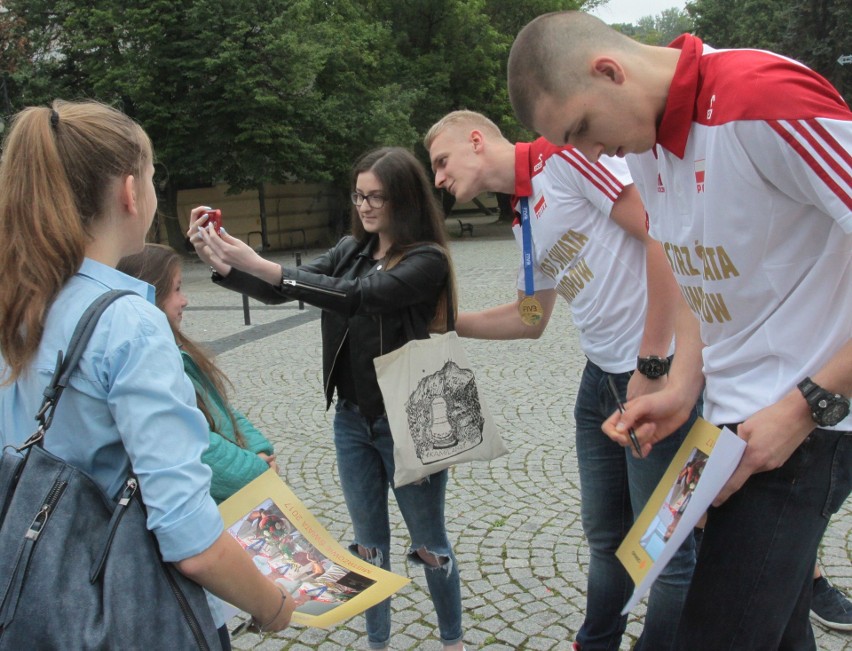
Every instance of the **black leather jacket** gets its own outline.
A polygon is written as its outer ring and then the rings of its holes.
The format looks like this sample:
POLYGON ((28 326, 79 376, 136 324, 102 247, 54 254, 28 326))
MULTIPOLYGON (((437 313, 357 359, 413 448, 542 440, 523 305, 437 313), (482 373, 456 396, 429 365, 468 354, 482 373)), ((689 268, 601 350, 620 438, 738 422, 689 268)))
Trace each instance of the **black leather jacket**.
POLYGON ((226 277, 214 273, 213 280, 224 287, 240 292, 267 304, 278 304, 292 300, 301 300, 322 309, 321 325, 323 341, 323 377, 328 409, 334 393, 333 369, 345 337, 349 337, 349 361, 357 394, 357 403, 363 416, 373 418, 386 413, 377 381, 373 359, 401 347, 412 337, 406 334, 404 319, 409 318, 415 338, 428 338, 428 327, 435 313, 437 302, 448 276, 449 264, 444 252, 435 245, 423 245, 410 249, 399 263, 388 271, 370 256, 378 240, 374 235, 361 244, 351 236, 345 236, 333 248, 309 263, 297 268, 284 268, 283 285, 275 286, 234 268, 226 277))

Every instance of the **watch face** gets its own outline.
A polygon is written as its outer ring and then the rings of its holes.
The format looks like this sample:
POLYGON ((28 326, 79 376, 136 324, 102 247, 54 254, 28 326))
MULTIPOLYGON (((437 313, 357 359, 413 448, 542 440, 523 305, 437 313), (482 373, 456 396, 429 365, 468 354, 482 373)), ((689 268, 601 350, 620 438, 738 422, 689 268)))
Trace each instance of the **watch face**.
POLYGON ((849 402, 841 398, 832 397, 828 399, 824 398, 819 400, 818 405, 818 411, 814 415, 818 424, 825 426, 832 426, 842 421, 849 413, 849 402))
POLYGON ((638 366, 639 372, 651 379, 656 379, 666 374, 668 370, 668 360, 654 358, 646 359, 641 360, 638 366))

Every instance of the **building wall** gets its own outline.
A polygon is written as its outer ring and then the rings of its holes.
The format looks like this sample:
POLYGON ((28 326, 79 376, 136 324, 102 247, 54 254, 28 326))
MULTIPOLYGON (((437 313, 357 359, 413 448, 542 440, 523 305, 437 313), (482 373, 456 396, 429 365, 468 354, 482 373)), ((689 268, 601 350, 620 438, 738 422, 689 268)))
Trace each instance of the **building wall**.
MULTIPOLYGON (((336 240, 340 233, 341 210, 345 210, 348 217, 348 206, 341 207, 331 186, 320 183, 292 183, 279 185, 265 184, 265 203, 267 219, 267 237, 272 250, 299 248, 324 247, 336 240)), ((210 188, 185 190, 178 193, 178 214, 182 229, 187 230, 190 210, 199 205, 205 205, 222 210, 223 225, 228 233, 259 249, 261 245, 261 231, 260 208, 257 191, 248 191, 231 195, 226 194, 227 186, 221 185, 210 188)))
MULTIPOLYGON (((321 183, 290 183, 278 185, 266 184, 265 189, 265 200, 267 219, 267 236, 271 250, 281 250, 313 248, 324 248, 336 242, 349 228, 351 206, 347 200, 344 204, 330 185, 321 183)), ((260 251, 262 242, 261 233, 260 210, 257 191, 248 191, 231 195, 226 194, 227 186, 221 185, 215 187, 186 190, 178 192, 177 207, 182 232, 188 230, 188 219, 191 209, 200 205, 221 209, 223 225, 228 233, 243 240, 260 251)), ((453 206, 448 226, 453 227, 457 224, 453 218, 485 214, 482 210, 483 204, 497 216, 497 203, 494 193, 484 193, 477 198, 479 205, 473 201, 453 206)))

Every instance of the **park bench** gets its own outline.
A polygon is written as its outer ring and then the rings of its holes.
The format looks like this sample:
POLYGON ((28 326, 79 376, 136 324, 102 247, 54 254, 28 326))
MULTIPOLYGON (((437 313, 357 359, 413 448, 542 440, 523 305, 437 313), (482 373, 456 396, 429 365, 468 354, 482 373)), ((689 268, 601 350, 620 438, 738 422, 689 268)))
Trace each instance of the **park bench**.
POLYGON ((445 211, 449 209, 448 219, 452 219, 457 222, 459 229, 459 237, 463 237, 465 233, 473 237, 475 225, 485 225, 495 223, 499 218, 499 211, 495 210, 481 201, 477 196, 469 202, 474 205, 467 207, 459 207, 455 206, 450 208, 445 204, 445 211))
POLYGON ((496 223, 499 219, 499 214, 495 213, 485 215, 479 214, 475 216, 456 216, 454 213, 451 218, 455 220, 458 224, 459 230, 459 237, 463 237, 466 232, 472 237, 474 233, 474 226, 482 226, 496 223))

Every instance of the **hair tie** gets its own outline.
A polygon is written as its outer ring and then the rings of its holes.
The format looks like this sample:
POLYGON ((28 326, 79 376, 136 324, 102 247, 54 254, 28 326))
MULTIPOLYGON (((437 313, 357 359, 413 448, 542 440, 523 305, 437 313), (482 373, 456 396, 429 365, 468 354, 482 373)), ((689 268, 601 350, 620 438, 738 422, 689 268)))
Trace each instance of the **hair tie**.
POLYGON ((55 130, 58 128, 59 120, 60 117, 58 113, 55 109, 51 109, 50 120, 51 127, 55 130))

